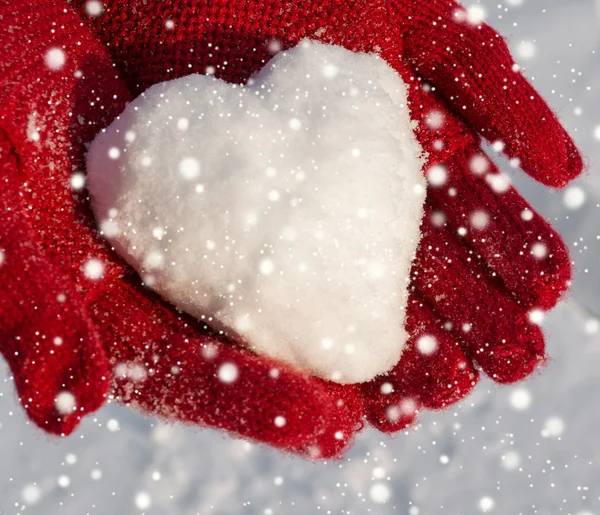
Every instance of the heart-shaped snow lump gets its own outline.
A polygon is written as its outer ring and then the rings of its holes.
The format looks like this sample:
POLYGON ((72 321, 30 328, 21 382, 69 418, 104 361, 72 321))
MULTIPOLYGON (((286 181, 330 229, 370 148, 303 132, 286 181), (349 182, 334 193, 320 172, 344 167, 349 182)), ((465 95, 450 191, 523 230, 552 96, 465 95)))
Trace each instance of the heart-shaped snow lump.
POLYGON ((272 356, 309 373, 341 383, 362 382, 390 369, 398 360, 406 341, 404 326, 410 266, 417 247, 425 188, 421 148, 415 138, 406 100, 406 87, 399 75, 377 55, 352 52, 339 47, 306 41, 274 57, 246 86, 232 85, 209 76, 193 75, 154 85, 132 102, 120 116, 92 142, 87 161, 88 185, 97 222, 118 253, 139 272, 147 285, 182 310, 236 336, 255 352, 272 356))

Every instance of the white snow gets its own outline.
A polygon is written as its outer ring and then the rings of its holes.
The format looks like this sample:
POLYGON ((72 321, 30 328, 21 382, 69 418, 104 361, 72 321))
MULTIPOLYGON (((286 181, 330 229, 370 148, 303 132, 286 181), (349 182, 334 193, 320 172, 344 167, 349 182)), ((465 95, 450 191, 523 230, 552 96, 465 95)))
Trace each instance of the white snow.
POLYGON ((370 497, 374 503, 379 504, 383 504, 387 503, 391 495, 390 489, 386 484, 382 483, 376 483, 371 486, 369 493, 370 497))
POLYGON ((140 492, 136 495, 135 499, 135 503, 136 507, 140 510, 144 510, 148 509, 151 505, 151 498, 149 494, 145 492, 140 492))
POLYGON ((64 51, 61 49, 56 47, 48 50, 45 56, 45 60, 46 64, 51 70, 56 71, 61 69, 64 65, 66 61, 66 57, 64 51))
POLYGON ((429 355, 433 353, 438 348, 438 343, 435 337, 431 335, 423 335, 416 341, 417 348, 420 353, 425 355, 429 355))
POLYGON ((108 236, 116 249, 156 291, 179 308, 199 318, 211 316, 218 320, 217 328, 238 334, 252 350, 280 359, 310 373, 343 383, 365 381, 389 369, 398 361, 406 339, 403 328, 409 270, 418 243, 425 184, 422 174, 422 151, 415 138, 406 103, 406 87, 398 74, 376 55, 354 53, 338 47, 305 41, 290 51, 279 54, 244 86, 228 84, 212 77, 193 75, 153 86, 129 105, 123 114, 93 142, 88 157, 88 184, 97 221, 114 221, 108 236))
POLYGON ((546 420, 544 427, 541 433, 543 437, 547 438, 550 437, 558 438, 562 435, 565 429, 565 423, 561 417, 553 416, 546 420))
POLYGON ((238 369, 236 365, 232 363, 225 363, 220 366, 218 372, 218 376, 220 381, 224 383, 231 383, 237 380, 239 373, 238 369))
POLYGON ((564 193, 563 201, 566 207, 573 210, 578 209, 585 203, 586 196, 584 191, 581 187, 577 186, 569 186, 564 193))
POLYGON ((80 172, 77 172, 72 175, 70 179, 70 183, 71 187, 75 190, 79 190, 83 189, 86 183, 86 178, 84 174, 80 172))
POLYGON ((510 403, 513 408, 518 411, 523 411, 527 410, 530 406, 532 401, 532 396, 528 389, 524 387, 520 387, 512 391, 510 398, 510 403))
POLYGON ((536 56, 537 50, 535 43, 528 41, 521 41, 517 47, 516 54, 520 59, 529 60, 536 56))
POLYGON ((435 187, 439 187, 445 184, 447 180, 447 172, 446 168, 442 165, 434 165, 427 170, 427 179, 430 186, 435 187))
POLYGON ((486 15, 486 11, 482 6, 477 4, 473 4, 468 7, 467 12, 467 22, 472 25, 479 25, 485 21, 486 15))
POLYGON ((76 400, 74 395, 70 392, 65 390, 58 394, 55 400, 55 406, 58 412, 63 415, 67 415, 72 413, 76 408, 76 400))
POLYGON ((485 211, 481 210, 477 210, 470 214, 470 222, 472 227, 477 230, 483 230, 488 226, 489 222, 489 214, 485 211))
POLYGON ((93 280, 97 280, 102 278, 104 273, 104 267, 103 263, 99 260, 95 258, 91 258, 85 262, 83 268, 84 274, 88 279, 93 280))
POLYGON ((96 17, 102 14, 103 8, 102 2, 98 0, 87 0, 85 8, 86 12, 89 16, 96 17))
POLYGON ((21 498, 23 502, 27 505, 34 505, 40 500, 41 496, 41 491, 38 485, 33 484, 29 484, 24 486, 21 492, 21 498))
POLYGON ((60 475, 57 482, 59 487, 64 488, 68 488, 71 482, 69 476, 65 475, 60 475))

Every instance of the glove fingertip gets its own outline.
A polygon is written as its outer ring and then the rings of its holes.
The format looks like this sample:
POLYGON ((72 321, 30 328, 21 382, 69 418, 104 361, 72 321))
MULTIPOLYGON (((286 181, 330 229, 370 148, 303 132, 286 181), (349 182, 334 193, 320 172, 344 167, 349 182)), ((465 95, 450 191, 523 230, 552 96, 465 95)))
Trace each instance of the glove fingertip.
POLYGON ((46 373, 42 370, 29 374, 21 369, 14 373, 15 382, 20 402, 27 414, 29 419, 46 432, 58 436, 67 436, 74 432, 84 417, 89 414, 98 410, 105 403, 109 384, 108 367, 103 363, 95 363, 91 370, 84 365, 76 370, 71 369, 66 382, 59 382, 67 378, 67 371, 58 378, 46 373))
POLYGON ((516 341, 505 344, 492 349, 483 348, 474 357, 487 375, 496 382, 502 384, 511 384, 522 380, 528 377, 537 369, 544 366, 547 360, 543 335, 539 327, 524 318, 517 323, 518 331, 516 341))
POLYGON ((388 398, 381 398, 377 404, 372 403, 367 413, 367 419, 369 423, 377 429, 385 433, 393 433, 407 429, 416 423, 418 413, 422 406, 420 402, 411 397, 401 395, 388 398))
POLYGON ((556 118, 554 130, 546 131, 546 137, 537 141, 533 141, 519 149, 527 156, 522 160, 522 168, 526 173, 543 184, 553 188, 562 188, 581 174, 585 169, 584 159, 573 141, 556 118), (554 145, 548 143, 554 141, 554 145))

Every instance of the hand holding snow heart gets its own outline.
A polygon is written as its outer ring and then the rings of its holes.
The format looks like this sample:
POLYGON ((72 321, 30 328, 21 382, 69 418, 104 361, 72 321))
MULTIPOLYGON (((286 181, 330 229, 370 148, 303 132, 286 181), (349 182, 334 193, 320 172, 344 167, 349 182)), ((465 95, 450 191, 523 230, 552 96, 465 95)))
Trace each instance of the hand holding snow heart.
POLYGON ((96 217, 119 253, 139 272, 146 283, 178 307, 213 326, 240 335, 252 350, 277 358, 314 375, 344 383, 366 381, 396 365, 406 340, 404 324, 410 266, 417 247, 425 188, 420 147, 415 138, 407 106, 406 87, 396 72, 377 56, 351 52, 342 48, 306 41, 287 52, 278 54, 245 88, 208 77, 196 74, 153 86, 134 101, 114 123, 97 137, 88 155, 88 184, 96 217))
POLYGON ((568 250, 558 235, 521 197, 479 147, 483 136, 534 178, 553 188, 563 186, 582 171, 582 157, 554 114, 521 74, 499 34, 485 24, 474 25, 455 0, 328 1, 244 0, 244 9, 224 0, 103 0, 101 13, 90 13, 86 0, 20 0, 0 5, 0 18, 20 29, 0 31, 2 88, 0 95, 0 350, 12 370, 20 400, 30 419, 51 434, 70 434, 82 418, 111 399, 167 419, 208 426, 310 457, 339 457, 366 421, 388 434, 410 426, 421 409, 443 409, 470 393, 482 372, 501 384, 525 379, 545 360, 543 335, 533 321, 555 304, 570 282, 568 250), (357 54, 342 65, 306 63, 300 43, 309 39, 357 54), (428 183, 425 203, 413 190, 421 164, 428 183), (424 215, 406 294, 406 273, 416 242, 420 209, 424 215), (388 368, 401 355, 390 370, 360 384, 338 384, 314 374, 346 383, 372 376, 388 368), (113 122, 94 144, 86 177, 86 145, 113 122), (143 105, 152 123, 141 119, 143 105))

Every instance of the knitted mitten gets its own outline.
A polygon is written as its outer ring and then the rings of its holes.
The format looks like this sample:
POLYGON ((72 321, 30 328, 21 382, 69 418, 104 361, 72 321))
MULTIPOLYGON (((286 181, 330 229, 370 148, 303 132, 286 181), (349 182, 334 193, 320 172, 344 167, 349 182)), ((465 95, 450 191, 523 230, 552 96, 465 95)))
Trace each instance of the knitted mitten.
POLYGON ((553 113, 523 77, 499 35, 485 24, 470 25, 466 12, 453 0, 288 1, 230 0, 72 0, 0 0, 0 75, 3 86, 0 97, 0 350, 12 369, 21 403, 34 423, 54 434, 69 434, 84 415, 97 409, 107 397, 168 419, 211 426, 280 448, 316 457, 339 456, 366 419, 386 433, 410 426, 420 408, 441 409, 465 396, 476 385, 479 369, 501 384, 525 379, 545 358, 543 334, 530 320, 531 311, 551 309, 571 281, 569 255, 559 236, 523 199, 480 149, 482 136, 534 178, 551 187, 561 187, 582 171, 582 158, 553 113), (408 85, 410 114, 416 125, 415 135, 429 158, 423 171, 429 180, 421 240, 412 269, 406 325, 410 338, 398 364, 390 372, 361 385, 340 385, 301 373, 288 365, 255 354, 177 310, 142 285, 139 278, 98 234, 84 185, 85 145, 122 112, 129 101, 155 83, 210 70, 221 80, 243 84, 272 57, 273 51, 292 47, 305 38, 381 55, 408 85))

